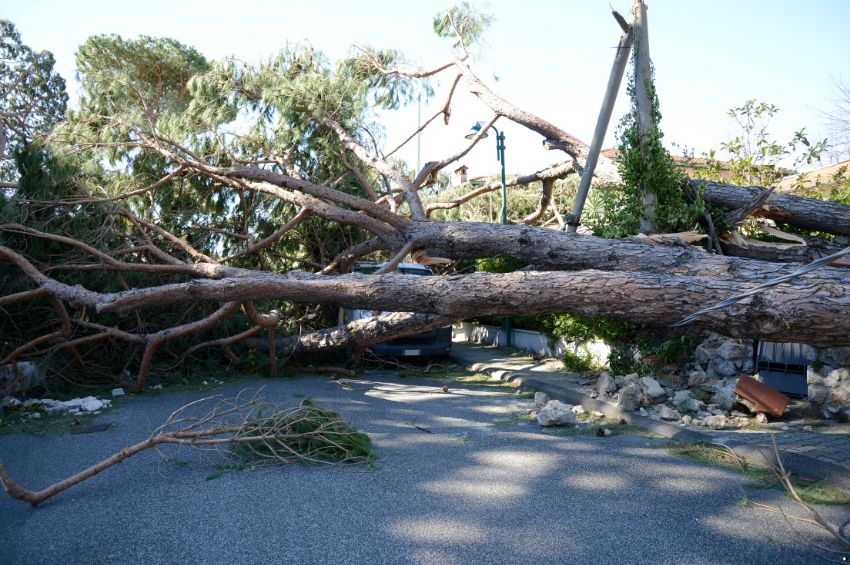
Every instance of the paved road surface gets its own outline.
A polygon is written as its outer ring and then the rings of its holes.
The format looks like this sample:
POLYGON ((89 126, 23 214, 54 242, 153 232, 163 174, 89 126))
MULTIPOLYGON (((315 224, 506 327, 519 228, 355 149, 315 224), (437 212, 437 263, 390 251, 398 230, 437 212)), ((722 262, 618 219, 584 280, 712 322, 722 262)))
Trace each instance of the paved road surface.
MULTIPOLYGON (((509 417, 529 403, 502 389, 451 386, 449 395, 439 391, 442 382, 397 377, 379 371, 352 382, 351 391, 321 377, 263 382, 268 399, 290 406, 306 396, 339 412, 371 436, 380 457, 378 469, 291 466, 258 472, 234 472, 206 481, 211 465, 192 450, 167 450, 188 463, 163 464, 154 453, 143 453, 47 501, 38 509, 0 496, 0 563, 51 563, 239 564, 283 563, 812 563, 814 556, 802 547, 781 517, 739 505, 744 479, 736 474, 679 459, 658 448, 662 440, 628 435, 604 438, 545 434, 535 425, 509 417), (420 432, 413 423, 434 433, 420 432)), ((0 458, 12 475, 31 488, 42 488, 143 437, 175 408, 201 394, 181 393, 129 400, 97 421, 117 423, 107 432, 85 435, 0 437, 0 458)), ((751 491, 752 498, 772 504, 790 504, 778 491, 751 491)), ((850 519, 848 509, 830 508, 826 514, 836 520, 850 519)), ((225 389, 234 394, 243 384, 225 389)))

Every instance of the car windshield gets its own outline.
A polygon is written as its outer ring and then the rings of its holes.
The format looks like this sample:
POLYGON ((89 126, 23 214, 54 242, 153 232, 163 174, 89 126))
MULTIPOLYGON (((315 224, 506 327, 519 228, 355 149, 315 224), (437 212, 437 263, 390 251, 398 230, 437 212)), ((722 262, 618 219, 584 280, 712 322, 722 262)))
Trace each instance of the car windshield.
MULTIPOLYGON (((397 271, 403 274, 423 276, 433 275, 428 269, 423 268, 399 267, 397 271)), ((365 274, 372 274, 379 270, 382 267, 378 265, 371 265, 369 266, 357 266, 354 271, 365 274)))
POLYGON ((424 269, 408 268, 402 267, 398 269, 401 273, 405 274, 416 275, 432 275, 428 270, 424 269))

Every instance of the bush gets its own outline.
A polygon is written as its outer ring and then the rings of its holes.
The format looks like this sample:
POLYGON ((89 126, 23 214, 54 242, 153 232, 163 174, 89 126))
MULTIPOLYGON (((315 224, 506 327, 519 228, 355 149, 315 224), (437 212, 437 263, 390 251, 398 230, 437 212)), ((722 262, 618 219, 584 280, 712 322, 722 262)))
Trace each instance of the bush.
POLYGON ((589 351, 585 349, 580 349, 576 352, 566 351, 563 357, 563 365, 565 370, 571 372, 582 372, 589 371, 595 368, 595 362, 589 351))

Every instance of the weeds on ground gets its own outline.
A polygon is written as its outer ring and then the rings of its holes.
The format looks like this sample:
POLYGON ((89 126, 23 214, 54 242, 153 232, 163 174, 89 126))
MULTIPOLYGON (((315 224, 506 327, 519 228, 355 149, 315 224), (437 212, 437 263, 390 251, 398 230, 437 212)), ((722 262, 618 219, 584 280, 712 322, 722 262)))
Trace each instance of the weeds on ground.
MULTIPOLYGON (((739 473, 751 480, 744 489, 760 489, 781 488, 787 493, 780 480, 771 469, 759 466, 748 460, 736 454, 728 448, 720 445, 699 443, 675 443, 662 446, 672 454, 702 464, 725 468, 739 473)), ((793 486, 804 502, 812 504, 829 505, 850 505, 850 493, 819 482, 808 481, 798 478, 793 481, 793 486)), ((744 496, 746 501, 746 490, 744 496)))
POLYGON ((94 418, 93 414, 79 414, 75 415, 63 414, 44 414, 38 419, 22 418, 18 415, 7 411, 0 423, 0 435, 43 435, 64 434, 89 425, 94 418))

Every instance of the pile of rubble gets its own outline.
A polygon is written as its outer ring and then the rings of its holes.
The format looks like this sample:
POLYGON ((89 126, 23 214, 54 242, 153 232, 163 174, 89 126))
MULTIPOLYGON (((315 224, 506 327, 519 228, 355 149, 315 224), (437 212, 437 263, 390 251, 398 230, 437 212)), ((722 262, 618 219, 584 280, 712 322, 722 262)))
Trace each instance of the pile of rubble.
POLYGON ((850 371, 846 368, 834 368, 828 365, 820 365, 816 368, 810 365, 807 372, 808 398, 811 403, 818 406, 821 414, 824 418, 850 420, 850 371))
MULTIPOLYGON (((850 348, 818 351, 818 359, 810 359, 811 365, 808 370, 808 399, 794 403, 792 411, 785 409, 789 398, 761 383, 758 373, 751 379, 745 376, 754 372, 753 348, 750 343, 713 334, 700 344, 683 374, 661 370, 651 375, 630 374, 617 376, 604 371, 596 375, 575 375, 575 384, 588 396, 611 403, 626 411, 637 411, 644 416, 685 426, 702 427, 716 430, 768 423, 768 417, 784 420, 792 415, 850 421, 850 369, 834 367, 850 364, 850 348), (772 411, 763 404, 754 403, 746 388, 758 387, 782 398, 782 403, 772 411), (740 379, 749 386, 736 388, 740 379), (828 352, 832 357, 821 359, 828 352)), ((541 426, 576 424, 576 416, 585 410, 580 406, 571 406, 554 400, 532 407, 541 426)), ((803 430, 810 428, 804 420, 775 422, 778 429, 801 426, 803 430)))
MULTIPOLYGON (((94 414, 99 414, 101 410, 111 407, 112 401, 108 399, 99 399, 93 396, 62 401, 47 398, 43 399, 30 399, 22 401, 12 396, 8 396, 3 399, 0 414, 7 416, 13 413, 24 419, 39 419, 46 415, 66 414, 73 415, 89 413, 94 414)), ((113 396, 119 396, 123 394, 123 389, 117 389, 113 392, 113 396), (120 390, 119 394, 115 393, 120 390)))
POLYGON ((765 414, 752 415, 733 409, 738 402, 737 395, 733 392, 738 378, 709 378, 706 371, 700 368, 690 372, 687 380, 671 380, 663 385, 652 376, 640 376, 636 373, 623 376, 612 376, 607 372, 602 372, 597 379, 596 386, 590 393, 591 397, 609 401, 626 411, 639 411, 641 415, 656 419, 679 423, 685 426, 702 426, 714 429, 722 429, 728 426, 742 427, 753 422, 767 423, 765 414))

